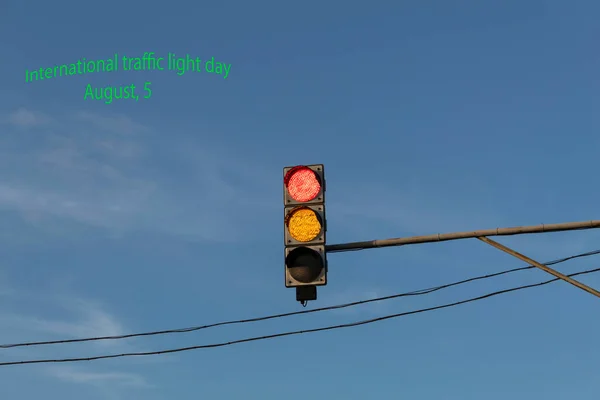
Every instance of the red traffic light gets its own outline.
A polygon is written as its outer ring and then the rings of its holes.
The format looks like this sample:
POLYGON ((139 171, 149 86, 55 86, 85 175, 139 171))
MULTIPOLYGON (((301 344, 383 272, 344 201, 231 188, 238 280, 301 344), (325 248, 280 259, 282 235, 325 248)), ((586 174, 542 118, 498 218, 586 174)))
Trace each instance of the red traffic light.
POLYGON ((307 167, 303 166, 297 166, 288 171, 284 178, 284 183, 287 189, 289 196, 296 201, 301 202, 306 202, 314 200, 321 191, 321 183, 318 176, 316 175, 314 171, 307 167))

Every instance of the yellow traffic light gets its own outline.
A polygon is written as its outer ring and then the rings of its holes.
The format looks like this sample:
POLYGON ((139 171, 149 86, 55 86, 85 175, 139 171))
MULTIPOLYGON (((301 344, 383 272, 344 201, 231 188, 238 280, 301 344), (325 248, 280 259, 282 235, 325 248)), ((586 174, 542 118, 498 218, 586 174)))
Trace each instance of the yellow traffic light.
POLYGON ((307 207, 301 206, 293 209, 290 212, 286 217, 286 223, 290 236, 298 242, 310 242, 319 236, 322 232, 324 227, 320 216, 313 210, 307 207))

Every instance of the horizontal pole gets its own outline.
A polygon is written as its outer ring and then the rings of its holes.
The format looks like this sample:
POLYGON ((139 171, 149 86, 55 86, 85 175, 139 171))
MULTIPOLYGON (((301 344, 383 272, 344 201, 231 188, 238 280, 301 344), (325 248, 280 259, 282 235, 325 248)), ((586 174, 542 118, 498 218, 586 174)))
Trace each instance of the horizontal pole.
POLYGON ((466 232, 459 232, 400 238, 377 240, 326 245, 326 252, 337 252, 385 247, 398 246, 413 244, 437 242, 471 238, 476 238, 490 236, 503 236, 538 233, 591 229, 600 227, 600 220, 592 220, 592 221, 551 224, 544 224, 532 226, 526 226, 490 229, 466 232))

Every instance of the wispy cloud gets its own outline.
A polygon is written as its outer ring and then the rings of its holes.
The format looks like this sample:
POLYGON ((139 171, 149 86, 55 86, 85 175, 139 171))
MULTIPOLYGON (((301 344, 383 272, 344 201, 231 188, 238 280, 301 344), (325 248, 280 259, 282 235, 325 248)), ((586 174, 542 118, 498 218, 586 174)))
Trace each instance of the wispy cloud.
MULTIPOLYGON (((0 184, 0 209, 16 211, 30 224, 50 224, 53 219, 62 219, 119 233, 136 230, 148 231, 212 241, 231 240, 230 231, 242 233, 244 224, 251 213, 244 212, 240 206, 260 208, 265 206, 259 199, 251 204, 246 199, 255 197, 251 193, 260 194, 264 184, 263 178, 251 167, 227 155, 227 150, 203 143, 175 143, 149 128, 124 116, 108 116, 89 113, 76 113, 72 116, 56 117, 55 127, 42 135, 24 135, 14 131, 0 138, 0 169, 10 172, 0 184)), ((23 121, 38 121, 37 113, 24 109, 17 112, 23 121)))
MULTIPOLYGON (((36 312, 15 312, 0 308, 0 327, 2 327, 2 340, 7 341, 7 336, 20 337, 24 335, 28 337, 42 337, 57 339, 91 337, 120 335, 125 333, 125 329, 115 316, 108 312, 100 303, 72 297, 68 299, 56 296, 45 296, 32 294, 28 296, 21 293, 19 299, 38 304, 44 304, 46 310, 42 316, 36 312)), ((93 346, 99 344, 103 346, 123 343, 111 341, 107 342, 92 342, 93 346)))
POLYGON ((99 372, 87 369, 81 368, 59 366, 55 366, 47 369, 48 374, 65 382, 80 384, 86 384, 96 386, 126 386, 138 388, 149 388, 151 386, 143 376, 139 374, 115 371, 107 372, 99 372))
MULTIPOLYGON (((116 316, 108 311, 104 305, 97 301, 70 296, 13 291, 12 302, 0 302, 0 343, 10 343, 40 340, 48 340, 119 335, 129 333, 116 316)), ((142 374, 124 371, 122 366, 114 369, 110 364, 89 366, 70 365, 66 366, 50 364, 40 371, 63 382, 90 386, 113 398, 123 398, 125 390, 140 389, 152 387, 142 374)), ((125 341, 97 341, 63 346, 47 346, 7 349, 4 360, 15 359, 33 359, 48 358, 52 359, 79 356, 91 356, 101 354, 143 351, 125 341), (71 345, 75 350, 69 350, 71 345)))
POLYGON ((143 390, 155 387, 143 375, 119 370, 99 370, 88 367, 53 365, 44 369, 46 375, 68 385, 74 385, 84 387, 88 387, 102 395, 102 397, 108 400, 118 400, 131 398, 133 391, 137 392, 143 390))
POLYGON ((149 128, 141 124, 134 121, 126 116, 120 115, 104 116, 88 112, 79 112, 75 114, 75 118, 80 121, 88 122, 93 126, 100 129, 121 135, 129 135, 149 131, 149 128))
MULTIPOLYGON (((122 321, 104 302, 75 295, 69 288, 68 280, 61 280, 58 291, 52 290, 31 292, 12 285, 5 278, 4 285, 8 290, 4 299, 0 304, 0 343, 12 343, 45 340, 77 339, 91 337, 117 336, 130 333, 132 328, 124 326, 122 321)), ((37 358, 61 354, 61 357, 74 351, 79 355, 93 355, 103 353, 145 351, 134 344, 131 340, 106 340, 86 342, 61 346, 47 346, 16 348, 10 349, 10 353, 20 357, 32 357, 37 358)))
POLYGON ((21 128, 29 128, 47 124, 52 120, 49 117, 41 113, 37 113, 30 110, 24 108, 20 108, 4 118, 4 121, 16 127, 21 128))

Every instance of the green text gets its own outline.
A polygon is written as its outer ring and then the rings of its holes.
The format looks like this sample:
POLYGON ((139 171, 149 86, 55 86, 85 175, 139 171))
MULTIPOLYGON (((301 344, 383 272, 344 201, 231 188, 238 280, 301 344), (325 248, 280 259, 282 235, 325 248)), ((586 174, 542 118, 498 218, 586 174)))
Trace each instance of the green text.
MULTIPOLYGON (((134 99, 132 100, 139 101, 139 96, 136 92, 136 85, 134 84, 123 86, 113 87, 115 86, 107 86, 100 88, 94 88, 91 84, 87 84, 83 100, 103 100, 105 104, 110 104, 115 100, 134 99)), ((143 99, 149 99, 152 95, 151 82, 145 82, 143 87, 144 95, 143 99)))

